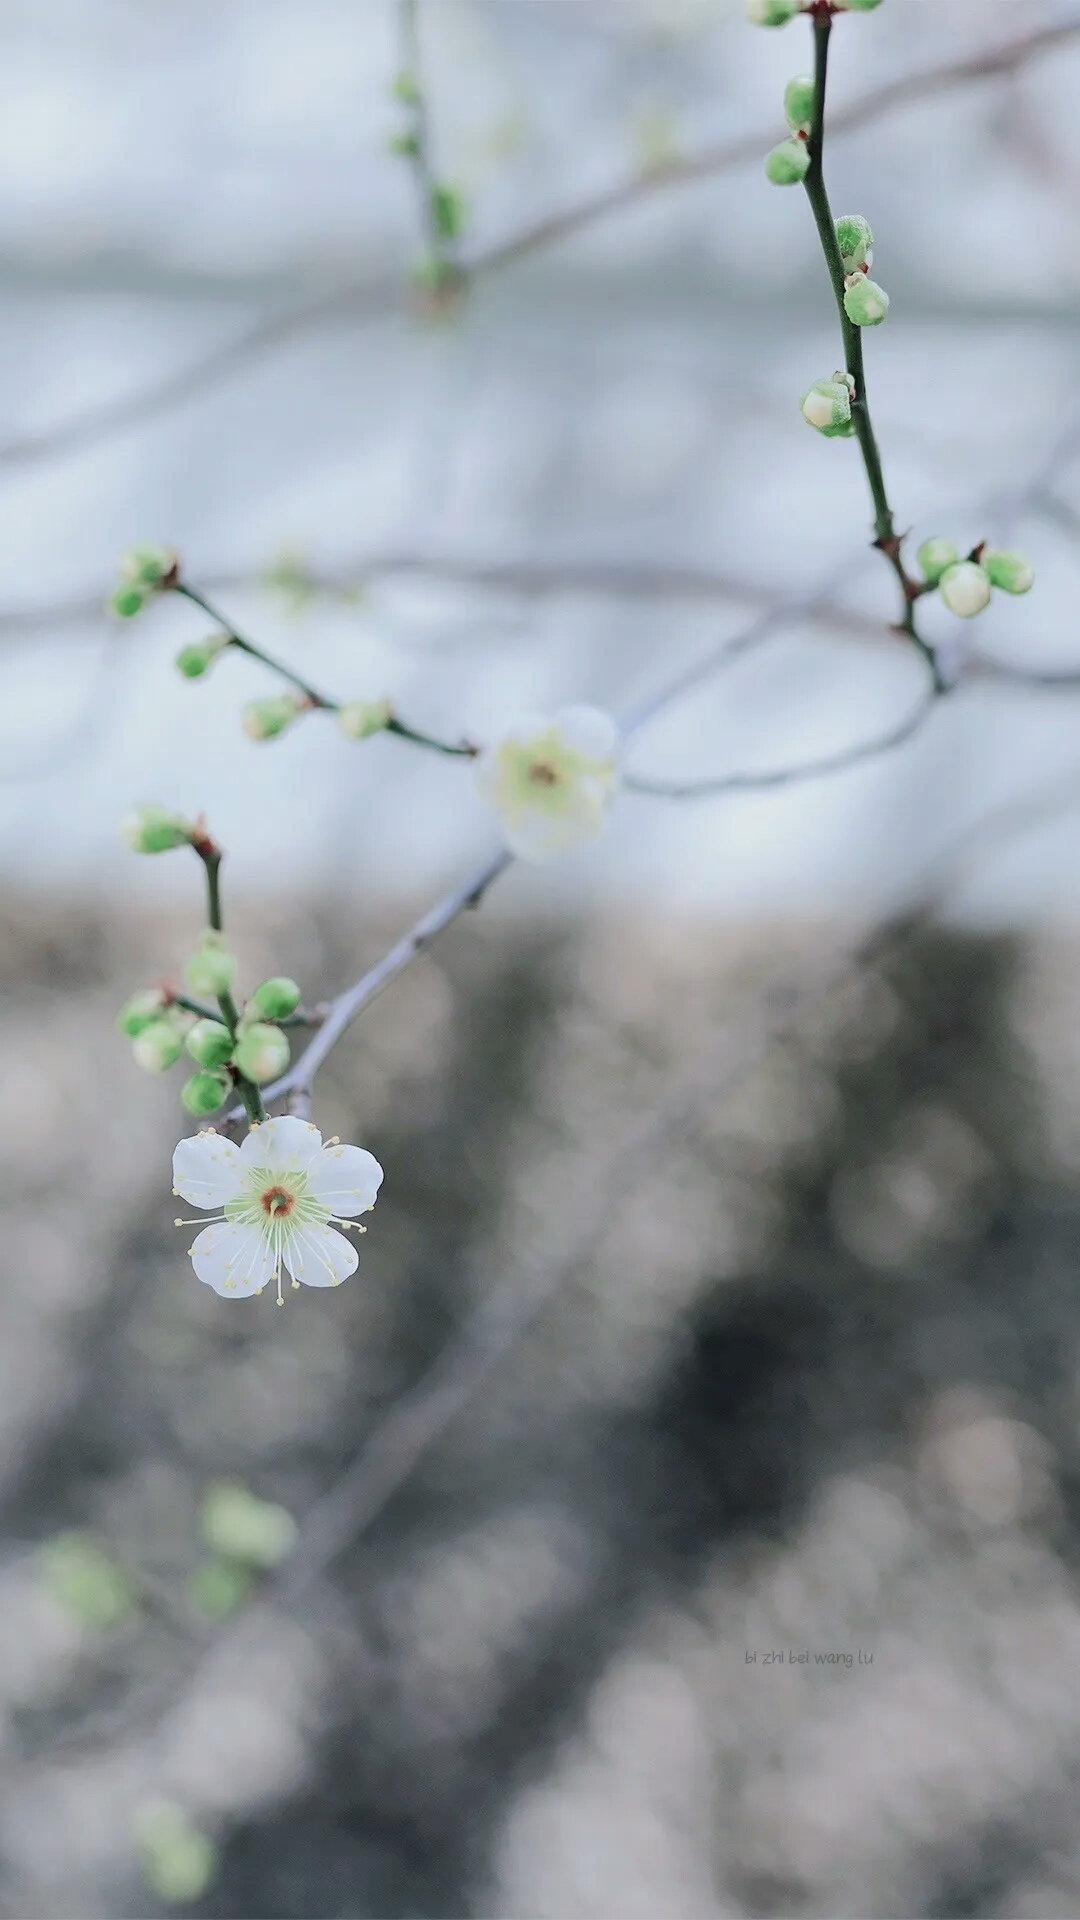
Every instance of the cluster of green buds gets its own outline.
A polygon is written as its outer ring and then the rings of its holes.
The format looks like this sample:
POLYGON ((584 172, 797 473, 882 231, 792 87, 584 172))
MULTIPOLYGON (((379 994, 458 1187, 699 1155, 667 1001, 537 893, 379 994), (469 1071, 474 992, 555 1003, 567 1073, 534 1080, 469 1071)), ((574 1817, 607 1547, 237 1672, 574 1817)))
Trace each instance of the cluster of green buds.
POLYGON ((917 560, 927 588, 937 588, 944 603, 952 613, 962 618, 974 618, 989 605, 994 587, 1015 596, 1028 592, 1034 583, 1034 569, 1028 557, 1014 549, 993 549, 983 542, 963 559, 953 543, 941 537, 932 537, 922 543, 917 552, 917 560))
POLYGON ((122 618, 131 618, 140 612, 150 598, 174 585, 179 575, 179 558, 174 549, 153 545, 142 545, 129 550, 122 558, 120 566, 120 581, 109 602, 111 610, 122 618))
POLYGON ((850 322, 857 327, 873 326, 883 322, 889 310, 889 297, 879 285, 868 277, 873 261, 873 235, 869 222, 861 214, 841 216, 835 223, 836 238, 844 271, 844 308, 850 322))
MULTIPOLYGON (((751 23, 768 27, 779 27, 785 25, 798 14, 812 11, 816 0, 745 0, 745 12, 751 23)), ((830 11, 834 13, 846 11, 869 11, 881 4, 881 0, 831 0, 830 11)))
MULTIPOLYGON (((302 997, 297 982, 281 975, 262 981, 240 1011, 229 1019, 197 1014, 165 986, 141 989, 130 997, 118 1014, 117 1028, 132 1041, 134 1059, 146 1072, 167 1072, 186 1052, 197 1068, 181 1089, 181 1102, 190 1113, 200 1117, 218 1111, 232 1095, 237 1074, 260 1087, 279 1077, 290 1061, 289 1041, 277 1023, 294 1013, 302 997)), ((225 949, 221 936, 208 929, 185 967, 186 983, 194 993, 228 1001, 236 971, 236 958, 225 949)))
POLYGON ((794 185, 804 180, 810 166, 809 138, 813 121, 814 99, 814 82, 809 76, 797 76, 788 83, 784 98, 784 109, 790 132, 788 137, 770 151, 765 159, 766 177, 775 185, 794 185))

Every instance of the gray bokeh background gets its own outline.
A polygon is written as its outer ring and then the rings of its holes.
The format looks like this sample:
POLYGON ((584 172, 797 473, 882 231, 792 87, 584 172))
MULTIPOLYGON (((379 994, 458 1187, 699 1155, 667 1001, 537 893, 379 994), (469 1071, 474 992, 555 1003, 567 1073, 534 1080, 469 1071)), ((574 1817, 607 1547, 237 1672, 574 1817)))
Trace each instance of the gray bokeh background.
MULTIPOLYGON (((390 153, 397 16, 379 0, 10 4, 0 25, 2 648, 3 1289, 0 1304, 0 1911, 64 1917, 171 1910, 140 1872, 131 1820, 149 1793, 176 1800, 216 1847, 214 1873, 187 1911, 226 1916, 409 1916, 1067 1915, 1078 1911, 1077 1205, 1076 691, 1006 680, 991 665, 1077 672, 1079 15, 1047 0, 894 0, 835 29, 835 101, 1074 19, 1077 33, 1007 73, 909 100, 832 145, 832 203, 870 216, 892 315, 866 342, 871 394, 900 525, 970 543, 1008 528, 1036 560, 1038 589, 975 622, 959 687, 905 749, 827 782, 683 807, 626 796, 601 843, 554 870, 516 869, 370 1010, 325 1071, 317 1121, 376 1150, 387 1172, 356 1282, 335 1295, 229 1308, 190 1279, 167 1188, 179 1082, 140 1076, 111 1021, 131 988, 180 968, 202 921, 197 871, 123 850, 115 819, 135 799, 205 811, 228 851, 226 895, 245 980, 294 971, 312 1001, 338 991, 494 843, 466 768, 311 722, 261 748, 239 732, 240 705, 273 683, 238 657, 189 686, 171 658, 204 624, 177 602, 122 628, 98 612, 126 544, 169 540, 241 625, 341 697, 389 694, 418 726, 481 736, 518 707, 588 698, 623 714, 778 597, 827 586, 841 616, 794 620, 639 736, 632 763, 657 775, 779 766, 873 735, 914 705, 921 668, 886 631, 894 609, 853 448, 809 433, 797 397, 836 361, 835 324, 803 197, 768 188, 758 160, 639 192, 625 210, 498 269, 436 315, 407 291, 419 233, 409 170, 390 153), (428 1375, 460 1384, 478 1308, 546 1299, 388 1499, 293 1600, 272 1585, 217 1624, 189 1604, 200 1496, 230 1474, 305 1521, 428 1375), (75 1527, 125 1568, 136 1603, 107 1629, 79 1616, 42 1577, 41 1547, 75 1527), (264 576, 293 554, 320 586, 298 611, 264 576), (871 1656, 853 1663, 747 1661, 776 1649, 871 1656), (906 923, 934 881, 941 908, 906 923)), ((722 0, 420 0, 436 159, 469 202, 468 248, 478 251, 637 172, 750 134, 779 139, 782 84, 806 62, 806 26, 757 33, 722 0)), ((930 604, 926 630, 953 643, 959 624, 930 604)))

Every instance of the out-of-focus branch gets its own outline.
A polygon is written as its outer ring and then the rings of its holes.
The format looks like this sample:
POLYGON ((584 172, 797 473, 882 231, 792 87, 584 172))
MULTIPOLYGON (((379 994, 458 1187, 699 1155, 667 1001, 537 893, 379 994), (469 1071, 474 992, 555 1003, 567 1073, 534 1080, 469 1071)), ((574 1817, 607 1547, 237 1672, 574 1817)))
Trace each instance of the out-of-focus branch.
MULTIPOLYGON (((53 426, 15 438, 0 449, 0 464, 26 464, 94 442, 175 406, 302 333, 340 317, 390 311, 402 295, 396 276, 338 288, 259 324, 185 368, 126 397, 97 406, 53 426)), ((627 179, 460 258, 460 278, 469 280, 503 269, 664 192, 686 186, 756 160, 774 138, 771 127, 705 146, 696 152, 635 173, 627 179)), ((908 103, 1019 71, 1032 60, 1080 34, 1080 13, 970 55, 911 73, 874 89, 832 115, 831 135, 853 131, 908 103)))

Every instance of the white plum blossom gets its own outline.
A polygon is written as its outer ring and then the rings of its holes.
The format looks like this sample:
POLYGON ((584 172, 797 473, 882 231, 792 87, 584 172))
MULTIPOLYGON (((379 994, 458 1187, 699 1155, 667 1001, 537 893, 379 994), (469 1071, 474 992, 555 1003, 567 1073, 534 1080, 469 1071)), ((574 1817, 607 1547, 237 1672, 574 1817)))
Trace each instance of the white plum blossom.
POLYGON ((189 1252, 198 1278, 224 1297, 237 1298, 259 1293, 270 1279, 276 1280, 278 1303, 282 1303, 282 1266, 288 1269, 294 1285, 335 1286, 356 1269, 359 1256, 339 1228, 366 1231, 344 1216, 355 1216, 372 1209, 383 1175, 381 1166, 368 1151, 333 1140, 324 1145, 318 1128, 298 1118, 284 1115, 253 1126, 240 1146, 209 1129, 179 1142, 173 1157, 174 1192, 201 1209, 222 1209, 196 1238, 189 1252))
POLYGON ((618 729, 610 715, 588 705, 566 707, 553 715, 525 714, 506 727, 478 758, 475 775, 481 792, 497 812, 506 844, 520 858, 537 863, 553 860, 600 835, 619 786, 618 729))

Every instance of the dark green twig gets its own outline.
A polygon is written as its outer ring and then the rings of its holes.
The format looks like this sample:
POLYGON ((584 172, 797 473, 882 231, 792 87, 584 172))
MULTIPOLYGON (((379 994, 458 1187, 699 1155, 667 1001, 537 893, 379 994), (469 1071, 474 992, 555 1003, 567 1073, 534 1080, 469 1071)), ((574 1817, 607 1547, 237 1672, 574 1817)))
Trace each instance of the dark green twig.
POLYGON ((902 594, 902 611, 898 628, 922 654, 933 672, 936 693, 944 693, 947 687, 939 674, 932 646, 918 633, 913 606, 927 588, 909 576, 902 560, 902 539, 896 532, 894 516, 887 495, 880 452, 872 422, 867 395, 861 329, 850 321, 844 304, 845 274, 823 170, 826 96, 832 15, 826 6, 814 11, 812 22, 815 58, 813 119, 808 142, 810 165, 803 181, 817 228, 839 315, 846 368, 854 383, 851 412, 874 508, 875 545, 885 554, 896 576, 902 594))
MULTIPOLYGON (((190 842, 203 864, 206 880, 208 919, 211 930, 218 933, 223 931, 220 885, 221 850, 206 832, 200 831, 190 842)), ((250 1123, 254 1125, 266 1120, 267 1114, 260 1089, 233 1066, 231 1070, 250 1123)), ((239 1024, 239 1012, 231 991, 227 988, 217 996, 221 1019, 234 1038, 239 1024)))

